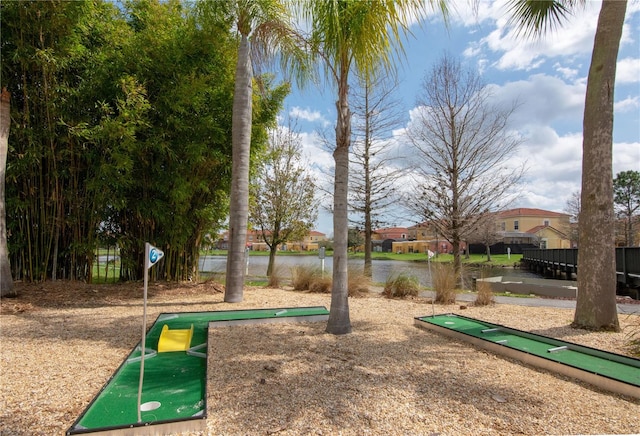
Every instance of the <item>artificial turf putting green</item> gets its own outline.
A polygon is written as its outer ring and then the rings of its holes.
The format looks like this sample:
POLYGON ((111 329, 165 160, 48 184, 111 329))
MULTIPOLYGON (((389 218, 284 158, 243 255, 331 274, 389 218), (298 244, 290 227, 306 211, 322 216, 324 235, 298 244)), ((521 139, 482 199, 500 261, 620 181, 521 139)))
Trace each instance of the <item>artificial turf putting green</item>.
POLYGON ((461 340, 467 340, 481 347, 517 358, 519 353, 529 356, 525 361, 529 363, 566 374, 595 384, 606 389, 613 388, 614 392, 640 397, 640 360, 614 353, 611 353, 577 344, 530 333, 454 314, 443 314, 431 316, 417 317, 415 321, 417 326, 429 329, 429 325, 436 326, 433 330, 446 334, 447 330, 455 333, 451 335, 461 340), (557 366, 541 364, 542 361, 554 362, 557 366), (563 371, 561 364, 570 369, 563 371))
POLYGON ((144 374, 141 405, 141 422, 138 422, 138 393, 140 370, 140 345, 135 348, 71 428, 67 431, 67 435, 103 431, 110 429, 140 427, 183 420, 201 420, 206 417, 206 372, 207 368, 206 347, 209 326, 288 321, 315 321, 326 320, 329 312, 323 307, 301 307, 297 308, 285 308, 161 314, 149 329, 145 342, 144 374), (190 346, 204 345, 193 355, 183 351, 155 353, 162 330, 165 325, 171 330, 194 328, 190 346))

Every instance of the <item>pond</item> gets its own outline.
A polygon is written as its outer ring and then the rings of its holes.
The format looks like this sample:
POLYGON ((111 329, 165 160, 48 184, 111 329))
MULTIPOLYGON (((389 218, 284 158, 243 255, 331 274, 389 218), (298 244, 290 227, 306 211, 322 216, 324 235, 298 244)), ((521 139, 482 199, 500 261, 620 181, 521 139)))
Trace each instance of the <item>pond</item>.
MULTIPOLYGON (((372 260, 372 280, 377 283, 384 283, 390 275, 405 273, 415 276, 423 286, 431 286, 430 266, 428 262, 418 262, 387 260, 372 260)), ((283 278, 291 278, 291 268, 295 266, 308 266, 321 268, 321 260, 316 257, 308 256, 277 256, 276 261, 276 268, 283 278)), ((201 256, 199 268, 201 273, 224 273, 226 269, 226 256, 201 256)), ((268 264, 268 256, 250 256, 248 263, 248 277, 265 277, 268 264)), ((538 278, 540 277, 526 270, 499 267, 483 271, 486 277, 495 276, 523 277, 538 278)), ((464 276, 466 287, 471 287, 471 276, 479 276, 479 272, 466 266, 464 276)), ((350 267, 362 270, 364 263, 364 259, 355 259, 348 262, 350 267)), ((324 269, 327 274, 331 274, 332 264, 332 257, 326 257, 324 264, 324 269)))

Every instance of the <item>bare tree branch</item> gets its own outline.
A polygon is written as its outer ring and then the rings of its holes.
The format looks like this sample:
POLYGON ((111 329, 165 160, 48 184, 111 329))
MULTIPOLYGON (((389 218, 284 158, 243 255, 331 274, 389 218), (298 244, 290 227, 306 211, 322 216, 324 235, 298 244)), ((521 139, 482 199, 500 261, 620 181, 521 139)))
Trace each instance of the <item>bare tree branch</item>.
POLYGON ((461 63, 445 55, 425 78, 419 101, 420 109, 407 130, 407 137, 416 150, 419 163, 414 170, 416 185, 407 200, 408 207, 416 214, 436 227, 439 233, 453 245, 456 271, 460 268, 459 254, 461 243, 477 226, 480 219, 488 212, 500 209, 509 198, 509 194, 525 172, 523 167, 508 167, 507 161, 516 151, 522 139, 507 130, 507 122, 517 107, 516 103, 506 109, 491 104, 491 96, 476 72, 462 69, 461 63))

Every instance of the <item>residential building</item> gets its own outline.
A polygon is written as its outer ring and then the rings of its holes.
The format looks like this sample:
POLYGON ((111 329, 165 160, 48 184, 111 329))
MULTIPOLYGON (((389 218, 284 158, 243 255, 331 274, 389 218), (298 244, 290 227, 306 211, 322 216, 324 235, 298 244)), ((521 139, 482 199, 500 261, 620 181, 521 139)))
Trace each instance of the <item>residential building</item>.
MULTIPOLYGON (((328 240, 325 234, 314 230, 311 230, 303 239, 302 241, 289 241, 283 244, 282 243, 278 250, 307 251, 313 251, 318 250, 320 242, 328 240)), ((255 230, 251 230, 247 232, 246 243, 247 248, 254 251, 267 251, 270 249, 265 242, 261 231, 255 230)), ((218 243, 218 249, 228 249, 228 232, 224 232, 220 237, 218 243)))
POLYGON ((301 241, 295 241, 287 243, 287 249, 297 251, 318 251, 320 242, 328 241, 327 240, 326 234, 315 230, 311 230, 301 241))
POLYGON ((391 227, 389 228, 385 228, 377 229, 372 231, 372 240, 382 240, 382 241, 390 239, 397 240, 408 240, 408 229, 404 227, 391 227))
MULTIPOLYGON (((425 253, 428 251, 435 253, 453 253, 453 247, 451 243, 438 234, 436 227, 432 224, 427 222, 423 222, 407 228, 408 237, 408 241, 397 241, 393 243, 393 252, 400 253, 425 253)), ((465 249, 466 245, 463 241, 461 244, 461 250, 465 249)))
POLYGON ((438 238, 436 227, 432 223, 426 222, 422 222, 408 228, 408 240, 426 240, 437 239, 438 238))
POLYGON ((496 217, 496 226, 498 233, 502 238, 502 242, 506 245, 532 244, 542 248, 571 248, 571 242, 569 236, 570 223, 569 221, 570 215, 556 212, 532 208, 518 208, 497 212, 496 217))
MULTIPOLYGON (((431 239, 429 240, 396 241, 392 242, 392 251, 395 253, 427 253, 427 251, 434 253, 453 253, 453 246, 449 241, 442 239, 431 239)), ((461 242, 460 250, 465 250, 467 243, 461 242)))
MULTIPOLYGON (((391 227, 389 228, 374 229, 371 236, 372 250, 376 252, 392 252, 392 242, 407 240, 408 236, 408 229, 404 227, 391 227)), ((363 246, 356 248, 356 251, 364 250, 363 246)))

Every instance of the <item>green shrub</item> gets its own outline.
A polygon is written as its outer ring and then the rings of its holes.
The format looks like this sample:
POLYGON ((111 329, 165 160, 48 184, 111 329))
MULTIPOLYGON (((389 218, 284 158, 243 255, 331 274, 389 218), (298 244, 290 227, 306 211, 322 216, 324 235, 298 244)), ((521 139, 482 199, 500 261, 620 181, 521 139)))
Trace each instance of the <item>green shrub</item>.
POLYGON ((435 292, 435 302, 443 304, 453 304, 456 300, 456 292, 455 288, 456 284, 456 277, 453 265, 445 263, 434 263, 432 271, 432 281, 435 292))
POLYGON ((416 277, 405 273, 398 273, 400 274, 389 276, 387 279, 382 293, 388 298, 401 298, 409 296, 417 296, 420 289, 419 281, 416 277))

